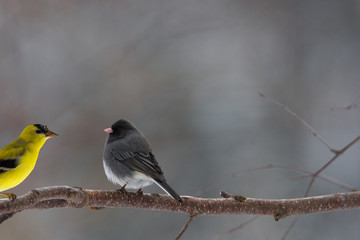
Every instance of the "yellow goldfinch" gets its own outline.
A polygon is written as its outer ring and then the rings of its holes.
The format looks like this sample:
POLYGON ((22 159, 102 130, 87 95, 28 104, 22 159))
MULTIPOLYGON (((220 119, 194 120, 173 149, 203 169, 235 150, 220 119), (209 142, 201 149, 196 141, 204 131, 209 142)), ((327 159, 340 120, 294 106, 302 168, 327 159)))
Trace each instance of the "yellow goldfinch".
MULTIPOLYGON (((41 148, 47 139, 58 135, 48 129, 46 125, 38 124, 34 124, 26 127, 15 141, 0 149, 0 192, 13 188, 25 180, 34 168, 41 148)), ((0 193, 0 195, 8 197, 12 201, 16 200, 16 195, 12 193, 0 193)))

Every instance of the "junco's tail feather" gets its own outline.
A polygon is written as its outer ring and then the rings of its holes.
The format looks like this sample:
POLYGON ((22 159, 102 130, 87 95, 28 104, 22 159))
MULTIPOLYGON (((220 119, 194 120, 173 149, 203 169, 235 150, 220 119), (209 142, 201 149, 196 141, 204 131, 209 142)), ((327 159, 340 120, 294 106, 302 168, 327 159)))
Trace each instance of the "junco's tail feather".
POLYGON ((156 181, 155 179, 155 183, 161 188, 168 194, 174 198, 176 200, 180 202, 182 202, 182 198, 166 183, 168 182, 162 181, 156 181))

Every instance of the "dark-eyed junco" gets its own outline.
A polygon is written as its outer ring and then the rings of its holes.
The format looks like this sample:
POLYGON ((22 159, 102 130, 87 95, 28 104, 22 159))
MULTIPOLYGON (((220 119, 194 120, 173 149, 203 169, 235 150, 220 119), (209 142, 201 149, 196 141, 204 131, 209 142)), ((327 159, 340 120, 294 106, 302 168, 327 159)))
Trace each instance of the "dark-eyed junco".
POLYGON ((163 172, 155 158, 148 142, 142 133, 133 125, 128 120, 121 119, 114 123, 111 127, 103 130, 109 134, 106 142, 103 157, 103 163, 106 176, 112 182, 131 189, 140 189, 153 183, 154 182, 164 190, 168 194, 176 200, 181 202, 182 198, 168 185, 163 173, 163 172))

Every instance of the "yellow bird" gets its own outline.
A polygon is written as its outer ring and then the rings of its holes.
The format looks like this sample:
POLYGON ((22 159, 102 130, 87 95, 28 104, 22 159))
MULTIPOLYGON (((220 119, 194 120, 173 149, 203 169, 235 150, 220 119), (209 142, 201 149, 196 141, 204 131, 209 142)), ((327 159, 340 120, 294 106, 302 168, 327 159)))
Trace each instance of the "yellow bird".
POLYGON ((26 127, 17 139, 8 145, 0 149, 0 195, 8 197, 10 201, 14 201, 16 199, 16 195, 12 193, 1 193, 1 192, 12 188, 18 185, 25 180, 34 168, 41 148, 47 139, 58 135, 48 129, 46 125, 38 124, 34 124, 26 127))

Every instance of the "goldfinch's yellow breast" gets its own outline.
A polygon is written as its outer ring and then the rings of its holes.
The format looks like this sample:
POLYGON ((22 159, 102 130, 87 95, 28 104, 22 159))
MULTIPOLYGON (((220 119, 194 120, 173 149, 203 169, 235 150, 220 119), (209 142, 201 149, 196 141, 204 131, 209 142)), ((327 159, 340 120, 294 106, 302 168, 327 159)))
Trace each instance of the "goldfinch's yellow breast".
POLYGON ((41 148, 44 144, 47 139, 57 135, 48 129, 46 125, 38 124, 34 124, 28 126, 22 131, 20 135, 15 141, 4 147, 0 151, 0 192, 14 187, 21 183, 31 172, 34 168, 41 148))

